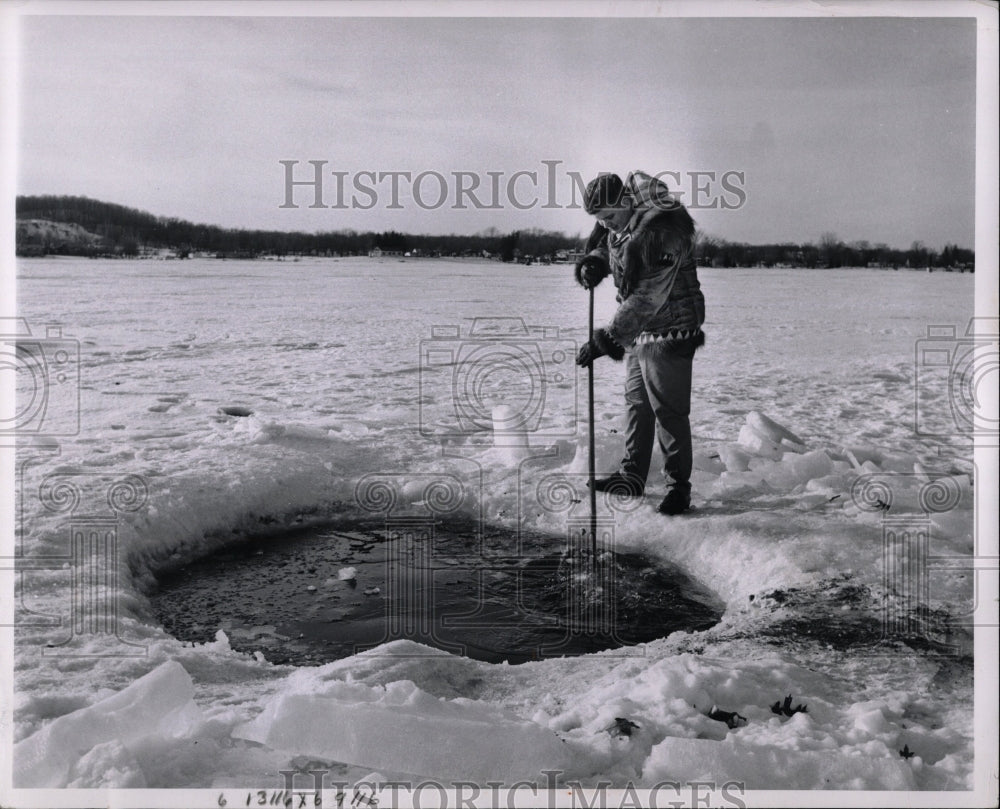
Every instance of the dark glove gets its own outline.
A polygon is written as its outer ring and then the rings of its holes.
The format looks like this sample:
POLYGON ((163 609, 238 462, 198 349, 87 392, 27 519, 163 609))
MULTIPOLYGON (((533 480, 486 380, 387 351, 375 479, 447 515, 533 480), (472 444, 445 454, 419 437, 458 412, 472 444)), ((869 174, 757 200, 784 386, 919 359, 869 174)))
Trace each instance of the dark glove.
POLYGON ((620 361, 624 355, 624 348, 610 337, 606 329, 600 328, 595 331, 591 340, 581 346, 577 356, 576 363, 583 367, 589 367, 594 360, 602 356, 609 356, 616 361, 620 361))
POLYGON ((606 260, 598 255, 586 255, 577 261, 575 268, 575 276, 578 283, 586 289, 590 289, 597 286, 610 272, 610 268, 606 260))

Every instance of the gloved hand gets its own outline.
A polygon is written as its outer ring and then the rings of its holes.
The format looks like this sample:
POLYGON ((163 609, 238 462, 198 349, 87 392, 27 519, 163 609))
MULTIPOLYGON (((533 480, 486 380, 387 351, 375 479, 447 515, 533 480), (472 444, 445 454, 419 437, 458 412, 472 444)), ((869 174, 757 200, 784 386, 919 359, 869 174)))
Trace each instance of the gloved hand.
POLYGON ((577 282, 587 290, 597 286, 610 272, 610 268, 606 260, 597 255, 586 255, 577 261, 575 267, 575 274, 577 282))
POLYGON ((593 360, 603 355, 599 348, 595 345, 593 341, 589 341, 581 346, 576 359, 576 364, 582 367, 588 367, 592 364, 593 360))
POLYGON ((589 367, 594 360, 602 356, 609 356, 618 362, 624 357, 624 348, 612 339, 606 329, 600 328, 595 331, 592 339, 581 346, 575 362, 582 367, 589 367))

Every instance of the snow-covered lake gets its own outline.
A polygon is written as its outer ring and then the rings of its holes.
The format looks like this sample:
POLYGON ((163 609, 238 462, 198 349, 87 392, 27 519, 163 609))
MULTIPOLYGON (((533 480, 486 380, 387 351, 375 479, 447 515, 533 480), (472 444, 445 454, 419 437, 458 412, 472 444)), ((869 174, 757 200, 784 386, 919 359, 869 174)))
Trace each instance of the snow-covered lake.
MULTIPOLYGON (((477 261, 343 258, 276 262, 37 259, 18 263, 18 311, 38 337, 50 323, 63 329, 46 347, 50 410, 27 409, 31 430, 18 449, 21 587, 16 605, 14 786, 279 789, 283 770, 309 765, 349 784, 374 771, 385 777, 546 782, 541 770, 559 770, 558 782, 646 787, 669 781, 743 782, 747 789, 970 789, 974 767, 971 635, 973 576, 959 564, 934 568, 927 558, 972 558, 976 476, 970 440, 956 429, 947 369, 925 367, 919 350, 931 326, 951 326, 960 338, 973 314, 973 275, 873 270, 699 269, 707 304, 707 346, 696 356, 692 417, 696 457, 693 512, 671 520, 654 512, 664 487, 655 476, 642 503, 598 502, 617 545, 670 560, 717 594, 727 606, 721 624, 701 633, 679 633, 627 650, 512 665, 483 663, 399 640, 364 654, 313 668, 272 665, 263 646, 255 655, 233 652, 223 626, 212 644, 184 644, 159 627, 147 602, 158 570, 180 566, 225 545, 310 524, 377 516, 419 523, 444 514, 560 534, 586 517, 586 377, 572 366, 573 350, 586 334, 587 301, 567 266, 527 267, 477 261), (491 447, 488 416, 499 403, 531 415, 530 446, 491 447), (754 410, 789 428, 806 446, 776 448, 745 424, 754 410), (104 598, 94 576, 117 575, 117 600, 104 598), (788 694, 808 712, 772 712, 788 694), (572 486, 580 503, 560 499, 552 481, 572 486), (715 709, 740 715, 735 728, 707 715, 715 709), (617 717, 635 724, 630 736, 615 730, 617 717)), ((598 472, 614 469, 623 443, 623 367, 603 358, 595 365, 598 472)), ((597 294, 597 324, 609 319, 616 303, 607 282, 597 294)), ((316 598, 336 572, 319 570, 316 598)), ((944 337, 936 342, 955 354, 964 344, 944 337)))

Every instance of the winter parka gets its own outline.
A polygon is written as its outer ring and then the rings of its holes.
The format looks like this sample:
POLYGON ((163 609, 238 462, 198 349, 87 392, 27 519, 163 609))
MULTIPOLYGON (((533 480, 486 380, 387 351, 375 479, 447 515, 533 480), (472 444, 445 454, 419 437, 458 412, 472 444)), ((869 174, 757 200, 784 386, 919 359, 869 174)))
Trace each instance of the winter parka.
POLYGON ((693 220, 685 207, 671 196, 665 183, 642 172, 631 173, 625 183, 625 199, 633 214, 621 234, 610 231, 598 222, 587 242, 584 261, 590 259, 604 267, 612 274, 618 293, 619 306, 607 330, 608 335, 623 348, 631 348, 634 344, 664 338, 694 343, 695 347, 705 342, 701 327, 705 319, 705 304, 697 274, 694 252, 695 233, 693 220))

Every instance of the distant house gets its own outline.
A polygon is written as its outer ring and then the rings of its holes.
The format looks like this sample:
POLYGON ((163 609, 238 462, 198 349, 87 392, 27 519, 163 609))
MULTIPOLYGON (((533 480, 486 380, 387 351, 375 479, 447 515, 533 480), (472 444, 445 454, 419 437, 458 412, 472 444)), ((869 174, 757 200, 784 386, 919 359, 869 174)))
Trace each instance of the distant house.
POLYGON ((370 257, 399 256, 403 254, 401 250, 394 250, 384 249, 376 246, 369 250, 368 255, 370 257))

